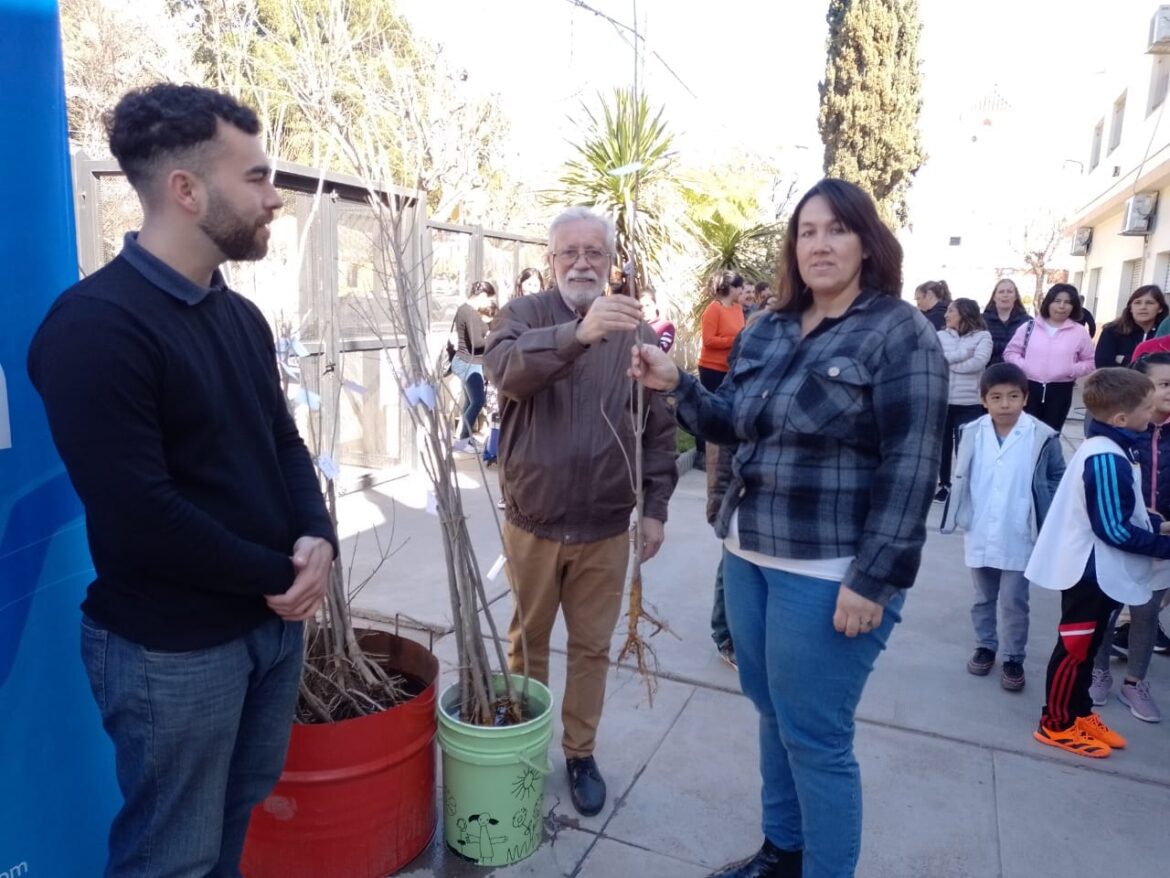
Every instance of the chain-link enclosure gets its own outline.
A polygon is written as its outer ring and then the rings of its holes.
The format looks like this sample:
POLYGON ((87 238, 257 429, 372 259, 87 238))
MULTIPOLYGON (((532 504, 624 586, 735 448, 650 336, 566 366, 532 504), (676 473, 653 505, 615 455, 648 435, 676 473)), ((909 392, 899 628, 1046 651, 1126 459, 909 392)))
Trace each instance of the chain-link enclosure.
MULTIPOLYGON (((474 280, 487 279, 497 286, 502 304, 510 297, 515 279, 524 267, 543 265, 543 242, 471 226, 426 223, 423 193, 407 190, 377 193, 394 210, 375 211, 365 186, 356 179, 278 161, 274 180, 284 204, 272 225, 267 257, 257 262, 226 263, 222 269, 229 286, 255 303, 267 319, 276 341, 278 368, 304 440, 316 458, 324 456, 349 472, 342 484, 401 465, 414 466, 414 443, 394 376, 402 343, 390 303, 398 277, 413 291, 430 324, 429 348, 436 357, 446 341, 454 314, 474 280), (396 251, 403 255, 403 265, 393 264, 396 251)), ((126 231, 140 228, 143 217, 137 197, 113 161, 93 161, 78 153, 73 164, 81 273, 90 273, 118 255, 126 231)))

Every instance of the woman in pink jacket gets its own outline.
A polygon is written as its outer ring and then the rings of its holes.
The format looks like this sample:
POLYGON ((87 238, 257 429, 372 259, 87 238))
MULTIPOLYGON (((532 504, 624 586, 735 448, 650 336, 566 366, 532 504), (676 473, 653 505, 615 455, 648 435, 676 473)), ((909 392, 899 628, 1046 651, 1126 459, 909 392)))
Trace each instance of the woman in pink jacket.
POLYGON ((1068 414, 1076 380, 1094 371, 1094 344, 1085 327, 1078 322, 1082 311, 1079 293, 1074 286, 1062 282, 1052 286, 1042 301, 1039 317, 1019 327, 1004 351, 1004 359, 1022 368, 1030 382, 1026 411, 1060 433, 1068 414))

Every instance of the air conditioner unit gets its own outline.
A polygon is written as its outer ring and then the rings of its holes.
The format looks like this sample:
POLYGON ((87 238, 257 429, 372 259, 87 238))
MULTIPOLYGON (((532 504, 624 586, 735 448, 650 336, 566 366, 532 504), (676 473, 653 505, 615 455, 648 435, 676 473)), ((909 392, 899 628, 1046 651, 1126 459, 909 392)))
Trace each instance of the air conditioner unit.
POLYGON ((1170 5, 1163 5, 1158 7, 1151 20, 1147 53, 1160 54, 1170 54, 1170 5))
POLYGON ((1092 227, 1080 227, 1075 230, 1073 237, 1071 251, 1071 255, 1078 256, 1082 256, 1087 255, 1091 244, 1093 230, 1092 227))
POLYGON ((1152 220, 1154 216, 1157 199, 1157 192, 1136 193, 1126 200, 1123 211, 1120 235, 1145 235, 1150 231, 1152 220))

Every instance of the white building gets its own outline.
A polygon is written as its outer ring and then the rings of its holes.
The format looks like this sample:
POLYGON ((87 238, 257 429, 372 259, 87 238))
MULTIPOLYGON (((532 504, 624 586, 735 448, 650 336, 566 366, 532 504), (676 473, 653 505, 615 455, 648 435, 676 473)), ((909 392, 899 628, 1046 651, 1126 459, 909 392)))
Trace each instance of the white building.
POLYGON ((1069 229, 1073 259, 1070 279, 1082 293, 1101 324, 1120 314, 1130 293, 1142 284, 1155 283, 1165 290, 1170 289, 1170 118, 1166 118, 1170 77, 1170 5, 1151 5, 1129 17, 1124 40, 1112 51, 1094 94, 1086 101, 1088 113, 1083 133, 1085 175, 1080 179, 1069 229))

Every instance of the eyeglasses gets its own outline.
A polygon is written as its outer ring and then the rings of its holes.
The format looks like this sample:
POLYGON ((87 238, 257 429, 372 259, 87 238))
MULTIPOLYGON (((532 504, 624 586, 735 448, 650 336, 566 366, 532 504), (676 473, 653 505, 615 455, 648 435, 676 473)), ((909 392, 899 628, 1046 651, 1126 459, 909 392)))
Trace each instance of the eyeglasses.
POLYGON ((604 251, 593 248, 589 248, 584 250, 573 249, 554 252, 551 254, 554 259, 565 265, 571 265, 577 263, 582 256, 590 263, 596 264, 608 259, 608 254, 604 251))

